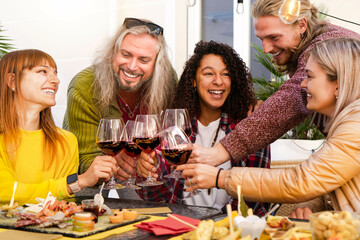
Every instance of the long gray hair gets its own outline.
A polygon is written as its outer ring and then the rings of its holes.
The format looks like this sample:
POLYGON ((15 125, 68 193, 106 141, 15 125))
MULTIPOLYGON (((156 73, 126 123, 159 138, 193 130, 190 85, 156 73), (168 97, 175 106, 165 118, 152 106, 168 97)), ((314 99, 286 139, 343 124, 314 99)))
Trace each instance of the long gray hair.
MULTIPOLYGON (((97 95, 99 109, 106 109, 109 105, 115 101, 118 95, 118 91, 119 87, 114 75, 114 71, 112 67, 112 62, 114 57, 119 49, 124 37, 128 34, 140 35, 143 34, 150 34, 158 40, 158 45, 159 51, 156 59, 154 71, 152 77, 143 84, 141 96, 142 100, 140 105, 141 109, 146 109, 148 114, 156 114, 167 108, 177 83, 176 72, 174 71, 166 53, 167 47, 165 40, 162 34, 157 35, 151 34, 150 29, 144 25, 133 27, 129 29, 123 24, 113 38, 98 52, 96 57, 93 62, 95 80, 92 86, 95 94, 97 95)), ((142 20, 149 22, 148 20, 142 20)))

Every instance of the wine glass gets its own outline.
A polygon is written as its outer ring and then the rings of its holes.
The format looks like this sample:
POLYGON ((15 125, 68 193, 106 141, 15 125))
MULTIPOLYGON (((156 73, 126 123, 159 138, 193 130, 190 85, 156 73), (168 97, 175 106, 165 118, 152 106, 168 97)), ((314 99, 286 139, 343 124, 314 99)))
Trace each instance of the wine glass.
MULTIPOLYGON (((135 121, 131 120, 128 120, 126 124, 125 123, 124 133, 123 135, 126 142, 125 151, 126 154, 132 157, 136 160, 140 154, 142 150, 133 142, 133 136, 135 124, 135 121)), ((125 188, 132 189, 140 189, 140 187, 139 187, 134 184, 136 180, 136 176, 133 177, 128 179, 125 183, 125 188)))
MULTIPOLYGON (((143 151, 148 154, 156 148, 160 143, 159 137, 158 133, 160 129, 159 118, 158 120, 158 115, 143 115, 141 114, 136 116, 135 123, 135 128, 133 134, 133 140, 139 148, 143 151)), ((139 186, 145 187, 146 186, 155 186, 163 184, 163 182, 159 181, 151 177, 151 172, 149 172, 146 180, 137 184, 139 186)))
POLYGON ((181 128, 186 134, 186 135, 190 137, 192 130, 191 123, 188 111, 187 109, 166 109, 163 115, 162 126, 163 130, 173 126, 177 126, 181 128))
MULTIPOLYGON (((192 132, 192 129, 189 114, 187 109, 166 109, 163 115, 162 122, 162 128, 165 129, 175 126, 177 126, 183 130, 187 136, 190 136, 192 132)), ((176 178, 180 175, 182 175, 178 172, 174 173, 173 172, 169 174, 164 176, 166 178, 176 178)))
MULTIPOLYGON (((102 118, 99 123, 97 132, 96 141, 98 147, 102 150, 104 154, 112 156, 116 156, 125 146, 126 142, 122 140, 122 136, 124 128, 124 123, 122 119, 112 118, 102 118)), ((105 184, 104 189, 119 189, 116 182, 114 178, 114 173, 109 182, 105 184)))
MULTIPOLYGON (((164 130, 159 133, 161 145, 161 151, 162 155, 166 160, 170 166, 170 167, 174 165, 179 165, 187 163, 189 157, 192 151, 192 143, 188 136, 186 135, 184 131, 177 126, 173 126, 164 130)), ((181 172, 176 170, 171 173, 172 174, 166 175, 170 178, 174 178, 175 182, 174 183, 174 190, 175 190, 176 185, 178 181, 181 177, 181 172)), ((174 194, 173 190, 172 198, 171 196, 170 202, 172 201, 174 194)))

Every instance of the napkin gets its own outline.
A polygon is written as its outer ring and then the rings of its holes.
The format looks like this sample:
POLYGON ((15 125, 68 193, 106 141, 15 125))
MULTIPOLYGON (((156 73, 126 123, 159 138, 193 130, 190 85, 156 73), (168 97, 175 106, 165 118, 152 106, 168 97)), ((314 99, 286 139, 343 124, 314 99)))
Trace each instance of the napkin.
MULTIPOLYGON (((143 222, 140 224, 134 225, 134 226, 144 230, 150 232, 154 233, 156 236, 163 235, 174 235, 183 233, 194 230, 190 227, 174 219, 168 217, 167 219, 154 221, 150 222, 143 222)), ((182 220, 196 226, 200 223, 201 220, 191 218, 175 214, 172 214, 176 217, 177 217, 182 220)))

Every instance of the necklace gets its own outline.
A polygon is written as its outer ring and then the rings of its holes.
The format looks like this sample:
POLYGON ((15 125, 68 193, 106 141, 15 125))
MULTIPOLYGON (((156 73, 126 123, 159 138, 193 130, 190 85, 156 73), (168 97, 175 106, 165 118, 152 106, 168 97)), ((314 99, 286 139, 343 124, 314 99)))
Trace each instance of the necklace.
POLYGON ((135 116, 135 112, 136 112, 140 104, 140 97, 139 97, 137 102, 133 110, 131 112, 131 110, 128 104, 122 99, 120 95, 118 95, 120 97, 117 100, 119 106, 121 110, 127 112, 127 114, 130 119, 134 117, 135 116), (124 106, 123 107, 123 102, 126 105, 124 106))
POLYGON ((220 123, 219 121, 219 125, 216 131, 216 133, 211 145, 212 148, 215 144, 218 136, 218 135, 220 128, 220 123))

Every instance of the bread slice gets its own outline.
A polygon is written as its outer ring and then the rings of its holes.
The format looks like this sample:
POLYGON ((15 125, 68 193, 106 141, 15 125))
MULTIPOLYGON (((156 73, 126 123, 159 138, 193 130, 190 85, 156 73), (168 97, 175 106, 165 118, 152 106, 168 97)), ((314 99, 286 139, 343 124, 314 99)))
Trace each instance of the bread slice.
POLYGON ((211 240, 211 238, 214 228, 215 222, 211 219, 209 220, 204 220, 200 222, 197 228, 194 232, 190 239, 193 240, 211 240))

